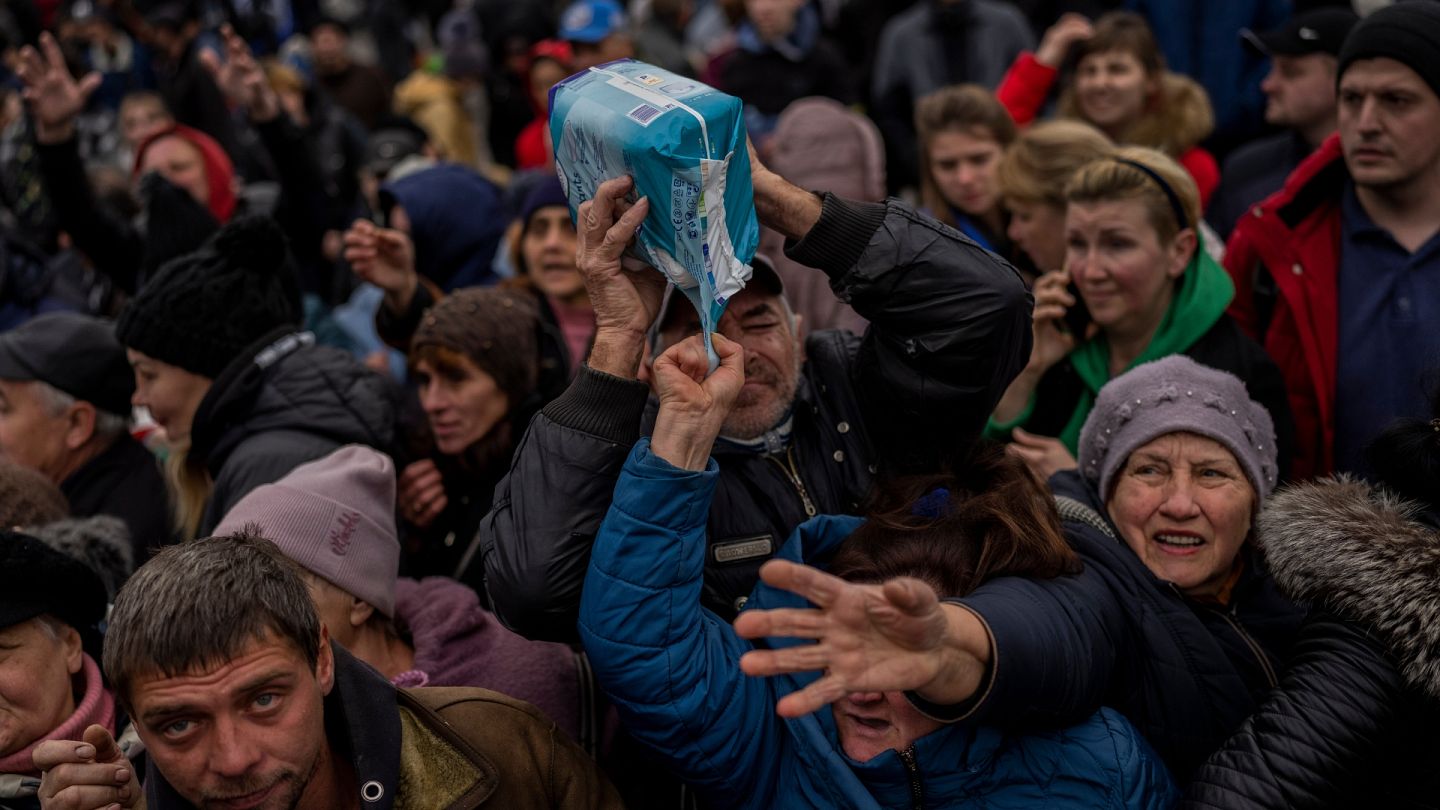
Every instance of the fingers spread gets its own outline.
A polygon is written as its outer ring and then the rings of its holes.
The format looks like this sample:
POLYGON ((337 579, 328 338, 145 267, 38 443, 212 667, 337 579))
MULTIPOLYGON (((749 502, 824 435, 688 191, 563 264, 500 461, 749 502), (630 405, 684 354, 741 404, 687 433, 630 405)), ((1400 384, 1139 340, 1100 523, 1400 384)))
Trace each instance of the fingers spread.
POLYGON ((798 564, 785 560, 771 560, 763 565, 760 572, 762 580, 773 587, 781 588, 806 598, 818 606, 824 608, 832 604, 847 585, 844 581, 811 567, 798 564))
POLYGON ((819 610, 783 608, 768 610, 754 610, 743 613, 735 620, 736 633, 745 638, 778 637, 792 637, 818 639, 823 636, 826 626, 824 615, 819 610))
POLYGON ((844 686, 838 679, 832 676, 825 676, 808 685, 803 689, 785 696, 777 704, 777 712, 780 716, 793 718, 800 717, 820 709, 841 699, 846 693, 844 686))
POLYGON ((817 671, 825 669, 829 662, 829 653, 821 645, 811 644, 770 650, 755 650, 744 654, 741 658, 740 664, 742 671, 751 676, 771 676, 780 674, 817 671))

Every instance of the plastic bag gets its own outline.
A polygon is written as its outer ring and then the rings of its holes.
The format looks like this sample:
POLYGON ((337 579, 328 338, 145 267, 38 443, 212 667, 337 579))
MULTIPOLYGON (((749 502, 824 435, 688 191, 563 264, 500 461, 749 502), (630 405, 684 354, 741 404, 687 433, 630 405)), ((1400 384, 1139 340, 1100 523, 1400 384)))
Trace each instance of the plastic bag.
POLYGON ((712 371, 719 363, 710 341, 728 300, 745 287, 759 239, 741 101, 698 82, 641 62, 622 60, 594 67, 565 79, 550 90, 550 124, 558 175, 574 216, 580 204, 592 198, 601 182, 626 174, 635 180, 633 199, 648 196, 651 208, 636 237, 639 258, 663 272, 699 312, 712 371))

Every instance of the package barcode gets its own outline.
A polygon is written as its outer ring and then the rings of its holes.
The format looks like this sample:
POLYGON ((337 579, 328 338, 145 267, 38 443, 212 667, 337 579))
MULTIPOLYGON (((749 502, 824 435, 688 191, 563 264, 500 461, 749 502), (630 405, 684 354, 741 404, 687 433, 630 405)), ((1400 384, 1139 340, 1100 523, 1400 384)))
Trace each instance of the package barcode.
POLYGON ((643 125, 648 125, 657 116, 663 111, 651 105, 647 104, 641 104, 629 111, 628 117, 643 125))

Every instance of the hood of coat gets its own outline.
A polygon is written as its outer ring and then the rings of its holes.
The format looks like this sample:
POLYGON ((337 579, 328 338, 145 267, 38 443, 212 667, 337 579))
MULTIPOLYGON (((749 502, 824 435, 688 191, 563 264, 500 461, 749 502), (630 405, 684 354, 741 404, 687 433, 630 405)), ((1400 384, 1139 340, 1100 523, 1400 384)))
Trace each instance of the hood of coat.
POLYGON ((394 390, 386 379, 362 366, 347 353, 331 347, 315 345, 313 335, 282 330, 262 338, 254 350, 230 365, 213 384, 196 412, 191 437, 190 457, 202 460, 214 475, 239 444, 259 434, 286 431, 327 437, 339 445, 354 443, 383 448, 392 446, 396 410, 394 390))
POLYGON ((417 272, 446 291, 494 282, 491 265, 507 222, 499 189, 479 173, 459 164, 443 163, 386 184, 381 189, 381 199, 384 206, 402 205, 409 220, 417 272))
POLYGON ((1188 77, 1173 73, 1165 73, 1161 80, 1160 96, 1152 114, 1145 115, 1128 133, 1125 142, 1155 148, 1177 159, 1209 136, 1214 129, 1214 112, 1207 95, 1201 85, 1188 77))
POLYGON ((1347 475, 1289 487, 1274 496, 1257 522, 1258 536, 1274 578, 1293 599, 1324 606, 1346 618, 1365 624, 1387 644, 1409 684, 1431 696, 1440 699, 1440 578, 1440 530, 1422 521, 1423 507, 1347 475))

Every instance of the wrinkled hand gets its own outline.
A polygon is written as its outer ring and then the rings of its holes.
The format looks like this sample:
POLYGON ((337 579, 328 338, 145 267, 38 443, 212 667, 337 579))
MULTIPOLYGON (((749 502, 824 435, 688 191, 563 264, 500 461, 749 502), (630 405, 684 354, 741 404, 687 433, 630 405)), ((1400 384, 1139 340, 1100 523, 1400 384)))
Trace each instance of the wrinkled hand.
POLYGON ((853 692, 915 691, 933 702, 951 704, 966 700, 980 685, 984 663, 949 643, 953 621, 978 620, 962 607, 941 604, 930 586, 914 578, 897 578, 880 585, 852 584, 814 568, 783 560, 772 560, 761 567, 761 578, 766 584, 803 596, 817 607, 746 611, 733 624, 743 638, 780 637, 814 639, 814 644, 747 652, 740 660, 741 669, 752 677, 823 670, 824 676, 779 701, 776 712, 785 717, 804 716, 853 692))
POLYGON ((413 242, 404 232, 379 227, 369 220, 357 219, 342 237, 343 256, 359 278, 380 288, 386 295, 387 303, 396 311, 402 312, 407 309, 419 281, 415 263, 413 242))
POLYGON ((701 335, 692 336, 672 346, 657 358, 653 366, 653 382, 659 402, 651 448, 654 454, 680 468, 699 471, 704 469, 712 447, 744 384, 744 351, 740 345, 715 332, 711 341, 720 360, 720 366, 707 377, 708 357, 701 335))
POLYGON ((20 52, 17 72, 24 84, 23 95, 29 104, 35 125, 37 140, 42 143, 58 143, 73 137, 75 119, 83 109, 89 97, 101 83, 101 74, 92 71, 77 81, 70 74, 59 46, 54 37, 46 31, 40 35, 40 51, 26 45, 20 52))
POLYGON ((231 105, 244 107, 252 120, 258 122, 267 122, 277 117, 280 112, 278 96, 269 83, 264 70, 256 60, 248 45, 229 25, 224 25, 220 31, 225 50, 225 59, 223 64, 214 53, 209 51, 202 52, 200 58, 231 105))
POLYGON ((38 797, 44 810, 85 810, 115 807, 132 808, 139 802, 142 793, 134 768, 121 752, 109 731, 99 725, 90 725, 83 734, 83 742, 70 740, 52 740, 41 743, 32 754, 33 764, 42 774, 38 797))
POLYGON ((606 181, 599 186, 593 199, 580 204, 577 214, 577 266, 584 280, 595 314, 597 331, 617 332, 644 337, 657 315, 666 284, 665 276, 652 268, 629 270, 622 265, 622 256, 635 237, 649 210, 649 199, 643 197, 631 205, 624 198, 634 187, 631 177, 620 177, 606 181))
POLYGON ((397 491, 397 506, 403 518, 418 528, 428 528, 445 509, 448 503, 441 474, 432 460, 423 459, 407 465, 399 477, 397 491))
POLYGON ((1089 39, 1093 34, 1093 26, 1087 18, 1077 13, 1071 12, 1063 15, 1044 33, 1035 54, 1037 61, 1049 67, 1058 68, 1064 61, 1073 46, 1078 42, 1089 39))
POLYGON ((1024 461, 1031 470, 1044 482, 1057 472, 1076 468, 1079 464, 1060 439, 1033 434, 1016 427, 1012 432, 1012 443, 1007 446, 1007 451, 1024 461))
POLYGON ((1033 345, 1028 369, 1040 375, 1065 358, 1078 344, 1077 338, 1068 332, 1063 320, 1069 308, 1078 303, 1068 289, 1069 277, 1065 270, 1046 273, 1036 280, 1033 289, 1035 304, 1032 319, 1033 345))

